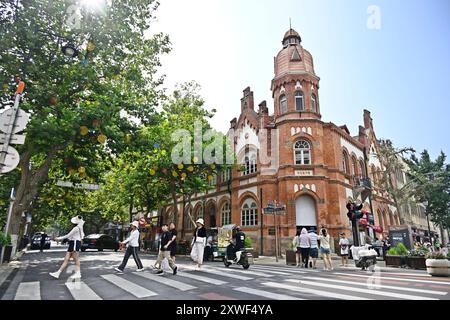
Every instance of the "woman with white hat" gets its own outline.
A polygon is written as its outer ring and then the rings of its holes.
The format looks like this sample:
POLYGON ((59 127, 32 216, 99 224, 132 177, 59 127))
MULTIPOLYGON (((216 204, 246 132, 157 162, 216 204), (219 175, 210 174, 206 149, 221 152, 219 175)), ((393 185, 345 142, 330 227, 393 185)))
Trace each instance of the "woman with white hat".
POLYGON ((194 232, 194 237, 192 242, 191 257, 193 260, 197 262, 197 269, 198 271, 203 263, 203 258, 204 250, 206 243, 206 230, 204 227, 204 221, 202 218, 198 218, 196 222, 197 227, 196 228, 194 232))
POLYGON ((125 244, 129 243, 129 244, 126 250, 125 255, 121 264, 121 265, 115 268, 116 272, 122 273, 127 263, 130 256, 132 255, 137 266, 137 271, 140 272, 145 270, 140 259, 138 255, 139 247, 139 222, 134 220, 131 224, 132 230, 130 236, 124 241, 120 244, 125 244))
POLYGON ((72 278, 81 278, 80 263, 80 259, 79 255, 81 247, 81 242, 84 237, 84 233, 83 228, 84 222, 82 216, 78 215, 71 219, 71 223, 75 225, 71 231, 66 235, 61 237, 57 237, 56 240, 59 241, 66 239, 68 239, 69 248, 68 249, 64 261, 59 270, 49 274, 54 278, 58 279, 60 275, 68 265, 70 258, 74 258, 76 265, 76 271, 72 278))

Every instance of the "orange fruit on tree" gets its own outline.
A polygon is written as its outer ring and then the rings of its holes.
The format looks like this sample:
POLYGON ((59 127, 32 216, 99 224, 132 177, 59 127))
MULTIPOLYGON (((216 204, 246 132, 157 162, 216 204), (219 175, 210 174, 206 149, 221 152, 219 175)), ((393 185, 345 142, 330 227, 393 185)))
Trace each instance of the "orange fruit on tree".
POLYGON ((80 129, 80 134, 83 136, 87 135, 89 131, 89 129, 85 126, 81 126, 80 129))
POLYGON ((106 142, 107 138, 104 134, 100 134, 97 139, 99 143, 100 142, 102 144, 104 144, 106 142))

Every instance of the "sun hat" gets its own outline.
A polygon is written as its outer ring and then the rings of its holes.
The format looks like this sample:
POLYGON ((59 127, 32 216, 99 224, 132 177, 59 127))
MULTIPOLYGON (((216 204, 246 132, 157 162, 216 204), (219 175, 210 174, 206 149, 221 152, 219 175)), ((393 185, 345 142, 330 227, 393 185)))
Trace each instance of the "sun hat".
POLYGON ((83 219, 81 215, 77 215, 79 216, 76 216, 71 219, 71 223, 79 225, 77 224, 80 224, 83 220, 83 219))
POLYGON ((204 225, 204 220, 202 218, 198 218, 200 219, 197 219, 196 223, 200 223, 200 224, 204 225))
POLYGON ((139 222, 137 221, 133 221, 131 224, 131 225, 137 227, 135 228, 139 228, 139 222))

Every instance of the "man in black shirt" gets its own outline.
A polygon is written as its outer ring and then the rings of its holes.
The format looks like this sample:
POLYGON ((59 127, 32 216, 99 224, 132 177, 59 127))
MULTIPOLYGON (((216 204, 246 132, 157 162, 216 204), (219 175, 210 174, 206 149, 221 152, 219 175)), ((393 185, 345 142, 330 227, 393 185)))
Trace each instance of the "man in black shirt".
POLYGON ((162 232, 160 240, 160 247, 158 257, 156 262, 154 266, 159 265, 158 269, 157 274, 163 274, 162 265, 162 261, 167 258, 170 267, 173 271, 174 276, 177 272, 177 267, 173 261, 170 255, 170 247, 169 247, 173 240, 172 239, 172 233, 168 231, 168 226, 167 224, 163 224, 162 228, 162 232))
POLYGON ((169 246, 170 251, 170 255, 174 263, 176 262, 177 243, 176 240, 177 236, 177 232, 175 224, 172 222, 169 227, 169 231, 171 234, 171 242, 169 246))
POLYGON ((239 226, 236 227, 236 232, 233 236, 233 239, 235 239, 235 245, 234 249, 236 254, 236 261, 239 262, 240 260, 241 254, 241 250, 245 248, 245 233, 244 233, 241 231, 239 226))

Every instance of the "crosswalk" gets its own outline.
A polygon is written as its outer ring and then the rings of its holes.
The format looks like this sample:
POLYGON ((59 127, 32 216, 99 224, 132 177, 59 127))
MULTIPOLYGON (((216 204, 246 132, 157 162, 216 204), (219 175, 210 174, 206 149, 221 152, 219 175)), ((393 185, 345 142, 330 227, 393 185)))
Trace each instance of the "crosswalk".
MULTIPOLYGON (((214 292, 217 288, 226 289, 226 295, 231 298, 250 299, 291 300, 321 299, 358 300, 391 299, 414 300, 427 300, 450 299, 450 282, 443 279, 427 278, 425 273, 398 274, 387 272, 377 274, 367 273, 354 270, 348 272, 338 271, 330 271, 326 272, 312 269, 303 269, 285 266, 261 265, 252 265, 250 269, 246 270, 218 265, 206 265, 199 272, 189 265, 181 267, 176 276, 169 273, 162 275, 157 275, 150 271, 126 273, 122 275, 111 273, 92 278, 87 278, 76 282, 68 281, 63 286, 67 295, 66 299, 81 300, 99 300, 108 299, 112 297, 104 294, 106 290, 118 292, 117 296, 127 299, 196 299, 202 294, 214 292)), ((43 284, 39 281, 23 282, 19 284, 15 293, 14 300, 38 300, 45 299, 44 287, 55 286, 59 282, 49 279, 43 284)))

